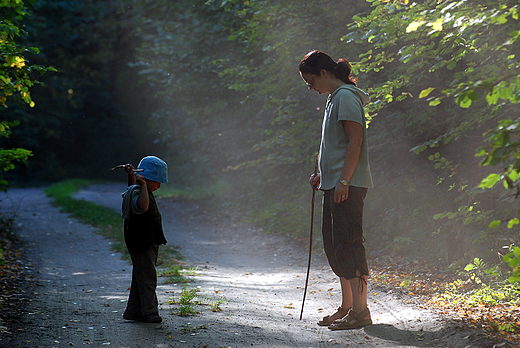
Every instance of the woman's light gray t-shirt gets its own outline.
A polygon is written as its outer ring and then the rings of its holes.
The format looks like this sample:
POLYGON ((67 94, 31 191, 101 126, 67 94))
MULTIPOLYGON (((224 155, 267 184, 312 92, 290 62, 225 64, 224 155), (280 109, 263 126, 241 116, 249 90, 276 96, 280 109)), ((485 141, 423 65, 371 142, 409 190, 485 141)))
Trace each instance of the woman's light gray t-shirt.
POLYGON ((322 136, 319 157, 319 166, 321 178, 320 190, 326 190, 333 189, 338 183, 345 159, 346 151, 349 140, 340 121, 355 121, 363 126, 363 140, 359 159, 352 176, 348 183, 353 186, 371 188, 373 185, 369 162, 367 129, 364 110, 363 106, 371 100, 365 92, 351 84, 346 84, 335 90, 329 97, 326 104, 325 112, 322 127, 322 136))

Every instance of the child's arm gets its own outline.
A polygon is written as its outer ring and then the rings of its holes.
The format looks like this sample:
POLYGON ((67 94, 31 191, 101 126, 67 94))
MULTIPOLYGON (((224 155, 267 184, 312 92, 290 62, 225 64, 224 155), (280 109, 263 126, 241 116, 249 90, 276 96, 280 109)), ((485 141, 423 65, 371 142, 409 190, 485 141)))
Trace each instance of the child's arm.
POLYGON ((143 212, 147 211, 149 206, 149 201, 148 190, 147 185, 145 180, 141 175, 137 175, 135 178, 137 183, 140 187, 140 191, 139 196, 136 203, 138 209, 143 212))
POLYGON ((134 171, 133 170, 134 168, 132 164, 129 163, 124 166, 124 170, 127 172, 128 176, 128 186, 134 185, 136 182, 136 176, 134 171))

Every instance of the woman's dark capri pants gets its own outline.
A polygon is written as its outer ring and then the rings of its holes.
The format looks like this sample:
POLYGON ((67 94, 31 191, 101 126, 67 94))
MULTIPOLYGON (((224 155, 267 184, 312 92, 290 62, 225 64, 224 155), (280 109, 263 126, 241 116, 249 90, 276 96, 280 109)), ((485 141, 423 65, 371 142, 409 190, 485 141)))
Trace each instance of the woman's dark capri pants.
POLYGON ((356 271, 359 271, 360 275, 368 276, 369 274, 363 242, 364 240, 363 236, 362 221, 364 202, 368 189, 360 187, 349 186, 348 199, 338 204, 334 202, 334 189, 324 191, 322 229, 324 248, 328 261, 333 271, 337 276, 342 277, 348 280, 356 277, 356 271))

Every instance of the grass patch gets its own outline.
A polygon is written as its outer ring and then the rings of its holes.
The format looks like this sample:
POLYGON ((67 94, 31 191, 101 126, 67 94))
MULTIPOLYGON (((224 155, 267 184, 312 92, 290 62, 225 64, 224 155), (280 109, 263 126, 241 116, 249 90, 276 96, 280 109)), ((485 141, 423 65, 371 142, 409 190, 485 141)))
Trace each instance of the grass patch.
MULTIPOLYGON (((123 229, 124 221, 121 216, 121 212, 98 205, 89 201, 74 199, 74 194, 83 188, 93 185, 102 183, 101 181, 77 179, 70 179, 54 184, 43 191, 53 199, 53 205, 60 207, 61 211, 68 213, 69 215, 83 223, 90 225, 96 228, 95 232, 112 241, 112 249, 121 253, 123 259, 130 259, 129 254, 124 241, 124 236, 123 229)), ((160 248, 158 263, 164 267, 171 267, 179 263, 182 256, 174 247, 166 245, 160 248)))
POLYGON ((187 278, 183 275, 180 267, 174 267, 170 268, 158 271, 158 276, 161 277, 167 277, 167 279, 162 283, 165 284, 172 284, 185 283, 189 283, 191 280, 187 278))
POLYGON ((196 276, 198 271, 198 266, 195 268, 183 269, 179 266, 169 267, 169 268, 158 271, 158 277, 168 277, 162 284, 176 284, 180 283, 180 284, 193 282, 193 279, 186 276, 196 276))

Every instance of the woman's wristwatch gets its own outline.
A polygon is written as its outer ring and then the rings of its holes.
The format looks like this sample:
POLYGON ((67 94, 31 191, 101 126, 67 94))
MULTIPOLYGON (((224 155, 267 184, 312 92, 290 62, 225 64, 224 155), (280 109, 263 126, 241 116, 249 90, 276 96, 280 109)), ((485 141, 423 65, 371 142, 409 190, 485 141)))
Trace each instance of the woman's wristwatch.
POLYGON ((339 180, 339 183, 343 184, 344 186, 348 186, 349 184, 350 183, 346 180, 339 180))

